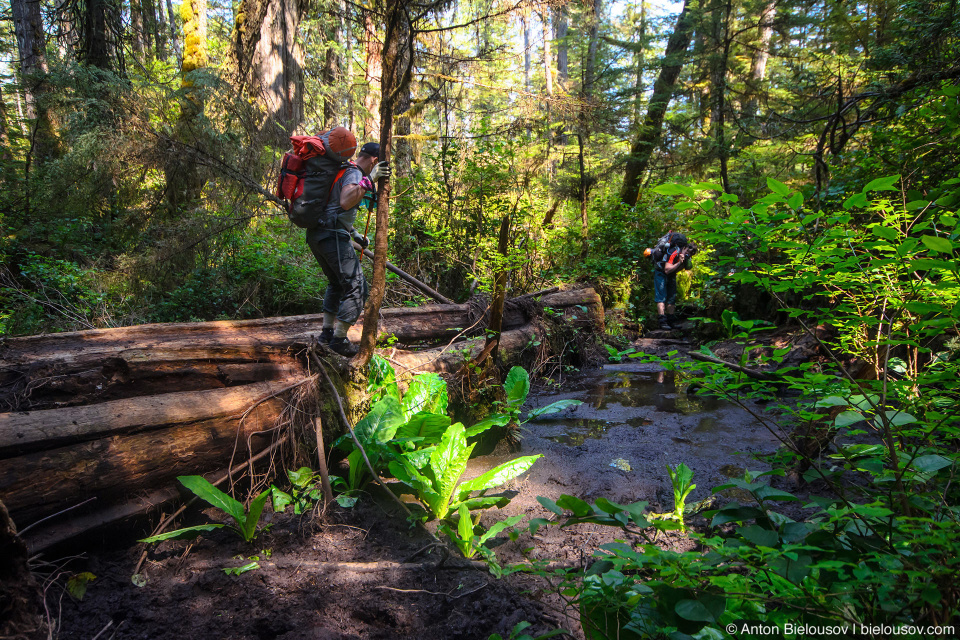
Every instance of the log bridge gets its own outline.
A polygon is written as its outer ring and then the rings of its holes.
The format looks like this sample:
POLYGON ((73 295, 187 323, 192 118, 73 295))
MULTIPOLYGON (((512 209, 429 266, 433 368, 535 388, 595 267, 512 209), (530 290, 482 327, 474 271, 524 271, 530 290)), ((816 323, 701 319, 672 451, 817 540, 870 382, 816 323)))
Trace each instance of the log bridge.
MULTIPOLYGON (((274 446, 276 426, 296 389, 312 382, 305 353, 322 326, 322 314, 252 320, 147 325, 12 338, 0 342, 0 432, 0 498, 33 553, 84 532, 153 510, 179 496, 176 476, 199 474, 212 478, 274 446)), ((379 344, 391 344, 376 351, 394 366, 399 381, 425 371, 451 374, 482 349, 489 308, 472 303, 381 310, 379 344)), ((584 288, 527 295, 507 301, 499 352, 506 363, 515 364, 541 334, 542 324, 537 321, 545 308, 553 318, 593 331, 603 327, 603 307, 594 289, 584 288)), ((359 340, 359 325, 350 338, 359 340)))

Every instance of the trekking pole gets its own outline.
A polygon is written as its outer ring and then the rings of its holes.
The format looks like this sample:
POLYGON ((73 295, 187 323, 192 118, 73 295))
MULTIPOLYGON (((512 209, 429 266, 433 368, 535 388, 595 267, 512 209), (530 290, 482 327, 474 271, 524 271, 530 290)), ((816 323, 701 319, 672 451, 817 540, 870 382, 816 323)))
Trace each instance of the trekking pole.
MULTIPOLYGON (((366 237, 369 229, 370 221, 372 213, 372 209, 368 207, 368 216, 365 227, 364 233, 364 237, 366 237)), ((358 251, 358 257, 362 258, 362 253, 363 249, 361 247, 358 251)))

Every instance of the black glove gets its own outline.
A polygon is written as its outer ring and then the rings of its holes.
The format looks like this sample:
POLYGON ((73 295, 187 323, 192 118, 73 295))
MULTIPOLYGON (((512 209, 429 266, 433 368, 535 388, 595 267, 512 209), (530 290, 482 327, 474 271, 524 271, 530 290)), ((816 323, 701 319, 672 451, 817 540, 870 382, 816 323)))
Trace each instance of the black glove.
POLYGON ((361 248, 365 249, 369 244, 369 239, 365 236, 354 230, 351 235, 354 242, 356 242, 361 248))

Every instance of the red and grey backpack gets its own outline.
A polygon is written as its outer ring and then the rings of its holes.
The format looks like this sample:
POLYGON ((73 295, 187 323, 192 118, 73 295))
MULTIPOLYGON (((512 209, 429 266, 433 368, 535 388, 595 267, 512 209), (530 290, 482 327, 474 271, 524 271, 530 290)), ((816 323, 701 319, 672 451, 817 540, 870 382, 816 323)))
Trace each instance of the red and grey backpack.
POLYGON ((324 132, 317 136, 291 136, 292 151, 285 153, 281 165, 276 192, 277 197, 288 200, 288 217, 296 226, 307 229, 316 228, 335 228, 337 223, 336 217, 327 213, 327 206, 333 187, 350 167, 355 165, 329 150, 329 144, 326 137, 330 132, 324 132))

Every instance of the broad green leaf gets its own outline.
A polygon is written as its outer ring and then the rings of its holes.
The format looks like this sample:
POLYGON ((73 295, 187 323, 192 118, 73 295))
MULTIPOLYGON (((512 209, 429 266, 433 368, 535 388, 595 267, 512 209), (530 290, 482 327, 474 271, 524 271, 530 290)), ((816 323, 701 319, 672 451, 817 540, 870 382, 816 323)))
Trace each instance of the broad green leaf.
POLYGON ((466 494, 475 491, 481 491, 499 486, 527 471, 542 454, 526 456, 515 459, 498 466, 475 478, 462 483, 458 488, 458 495, 463 499, 466 494))
POLYGON ((951 311, 942 305, 916 301, 905 303, 905 308, 914 313, 920 314, 935 313, 948 313, 951 311))
POLYGON ((777 532, 769 529, 765 529, 757 525, 751 525, 739 528, 737 531, 740 536, 752 543, 756 545, 771 548, 775 548, 779 540, 779 536, 777 532))
POLYGON ((683 195, 689 198, 695 198, 695 192, 689 187, 683 185, 673 184, 664 184, 653 188, 653 192, 663 195, 674 196, 683 195))
POLYGON ((897 239, 899 235, 898 230, 885 226, 879 225, 875 225, 871 230, 874 235, 892 241, 897 239))
POLYGON ((868 201, 864 193, 859 193, 851 196, 844 201, 843 208, 848 210, 855 207, 860 208, 868 206, 868 201))
POLYGON ((836 416, 834 423, 836 427, 844 427, 861 421, 865 419, 861 413, 857 411, 844 411, 836 416))
POLYGON ((473 524, 469 510, 464 504, 461 504, 458 510, 459 515, 458 530, 460 538, 464 541, 471 541, 474 536, 474 529, 473 524))
POLYGON ((923 473, 933 473, 950 466, 954 463, 949 459, 939 455, 932 454, 918 457, 913 462, 911 466, 915 469, 923 473))
POLYGON ((527 417, 527 422, 543 416, 561 411, 573 406, 578 406, 584 403, 578 400, 568 399, 554 402, 547 406, 532 410, 527 417))
POLYGON ((556 501, 557 506, 571 511, 578 517, 584 517, 593 513, 593 510, 590 505, 581 499, 574 496, 564 494, 556 501))
POLYGON ((147 544, 173 539, 191 539, 195 538, 203 532, 222 528, 226 525, 220 524, 206 524, 202 525, 198 525, 164 533, 138 540, 138 542, 149 543, 147 544))
POLYGON ((77 600, 82 600, 86 592, 88 584, 97 578, 92 572, 82 572, 71 577, 67 582, 67 590, 70 595, 77 600))
POLYGON ((848 400, 838 396, 829 396, 816 402, 814 406, 820 408, 824 407, 841 406, 849 405, 850 403, 848 400))
POLYGON ((504 426, 509 423, 511 417, 501 414, 495 414, 483 420, 473 425, 473 426, 466 430, 466 438, 474 437, 495 426, 504 426))
POLYGON ((430 467, 436 480, 435 487, 440 497, 441 501, 439 508, 434 514, 441 519, 446 515, 447 505, 456 485, 466 466, 474 445, 467 446, 464 428, 461 423, 456 423, 447 429, 440 443, 431 455, 430 460, 430 467))
POLYGON ((518 407, 522 405, 526 399, 530 389, 529 375, 526 370, 518 366, 514 366, 509 371, 504 383, 504 387, 509 405, 518 407))
POLYGON ((222 570, 228 575, 233 575, 238 576, 242 574, 252 570, 259 569, 260 567, 259 562, 254 561, 239 567, 227 567, 222 570))
POLYGON ((506 528, 514 526, 523 519, 523 515, 517 515, 495 523, 485 532, 480 536, 479 541, 480 545, 484 543, 489 539, 495 536, 506 528))
MULTIPOLYGON (((494 507, 502 508, 511 502, 509 496, 495 496, 484 496, 467 499, 462 501, 462 504, 466 505, 469 510, 472 511, 494 507)), ((458 501, 454 500, 450 505, 456 505, 458 501)))
POLYGON ((698 203, 691 201, 683 201, 675 204, 673 208, 677 211, 684 211, 698 208, 698 203))
POLYGON ((863 189, 863 193, 867 193, 873 191, 893 191, 897 190, 895 185, 900 181, 901 177, 898 173, 898 175, 880 178, 873 180, 866 185, 863 189))
POLYGON ((447 416, 424 412, 419 412, 413 416, 410 420, 399 427, 394 437, 400 438, 423 437, 427 443, 433 443, 438 441, 451 423, 451 419, 447 416))
POLYGON ((401 404, 404 414, 408 418, 421 411, 442 415, 446 413, 448 401, 446 383, 438 374, 430 372, 418 375, 412 380, 402 399, 401 404))
MULTIPOLYGON (((918 271, 935 270, 940 269, 948 271, 955 270, 957 265, 954 262, 946 260, 941 260, 926 258, 922 258, 920 259, 910 260, 909 265, 910 269, 918 271)), ((926 239, 928 236, 924 236, 926 239)))
POLYGON ((201 476, 181 476, 177 478, 182 484, 199 497, 214 506, 222 510, 233 518, 239 525, 244 521, 245 511, 241 503, 217 488, 201 476))
POLYGON ((787 556, 782 556, 778 558, 774 558, 769 561, 769 565, 774 572, 782 576, 794 584, 798 584, 804 580, 810 573, 812 562, 812 558, 807 555, 801 555, 794 560, 787 556))
POLYGON ((786 197, 790 195, 791 191, 788 187, 779 181, 773 178, 769 177, 766 180, 768 188, 775 193, 781 196, 786 197))
POLYGON ((716 622, 725 610, 726 603, 726 599, 720 596, 716 596, 707 594, 701 594, 697 600, 688 599, 684 599, 677 602, 674 608, 675 613, 680 617, 686 620, 700 622, 716 622))
POLYGON ((952 253, 953 249, 953 243, 947 238, 936 236, 925 235, 921 237, 921 241, 929 250, 941 253, 952 253))
POLYGON ((287 469, 287 474, 292 485, 299 488, 303 488, 309 485, 314 479, 314 471, 308 467, 302 467, 295 471, 287 469))
POLYGON ((723 191, 722 186, 718 185, 720 184, 705 182, 702 182, 692 185, 692 189, 699 191, 723 191))
POLYGON ((271 490, 273 499, 272 502, 273 511, 277 513, 282 513, 286 508, 288 506, 294 502, 293 497, 289 494, 272 485, 271 486, 271 490))
POLYGON ((399 401, 400 395, 396 382, 395 372, 391 364, 378 355, 374 355, 371 360, 369 367, 369 381, 367 391, 372 394, 382 389, 385 395, 393 397, 399 401))
POLYGON ((358 439, 365 447, 371 443, 377 442, 384 443, 393 439, 398 429, 405 421, 405 414, 398 401, 394 397, 386 396, 375 403, 368 413, 355 425, 354 430, 358 439))
POLYGON ((245 541, 249 542, 253 539, 256 533, 256 528, 267 499, 268 499, 270 491, 262 491, 251 503, 249 511, 242 522, 242 527, 241 531, 245 541))
POLYGON ((553 513, 557 515, 563 515, 564 511, 556 502, 548 498, 539 495, 536 499, 542 506, 553 513))
MULTIPOLYGON (((884 416, 889 423, 895 426, 901 426, 907 424, 911 424, 916 422, 916 417, 909 413, 900 411, 888 410, 884 412, 884 416)), ((882 425, 882 421, 877 417, 874 421, 878 426, 882 425)))
POLYGON ((804 199, 802 193, 797 192, 790 196, 787 201, 788 205, 794 209, 799 209, 803 205, 804 199))

